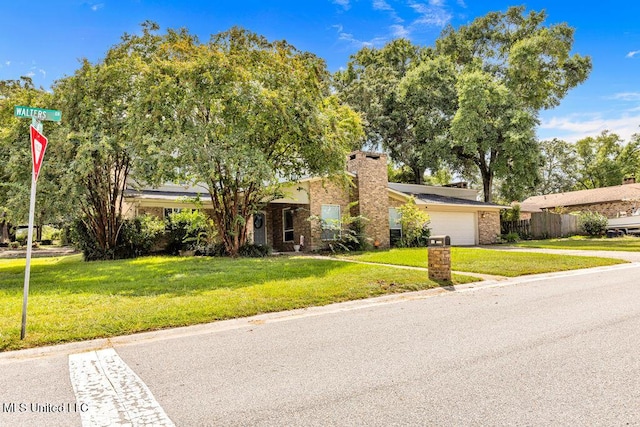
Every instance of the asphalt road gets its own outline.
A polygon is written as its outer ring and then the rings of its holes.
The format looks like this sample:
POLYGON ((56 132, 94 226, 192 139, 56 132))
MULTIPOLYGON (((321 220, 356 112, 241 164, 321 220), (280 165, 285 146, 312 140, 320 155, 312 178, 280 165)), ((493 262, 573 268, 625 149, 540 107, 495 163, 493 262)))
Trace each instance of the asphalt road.
MULTIPOLYGON (((463 287, 456 292, 443 290, 276 315, 271 315, 110 341, 120 358, 144 382, 166 414, 176 426, 255 425, 272 426, 297 425, 640 425, 640 265, 633 264, 567 274, 502 281, 489 286, 463 287)), ((69 354, 84 351, 79 347, 50 349, 49 354, 26 352, 0 355, 0 405, 8 402, 77 403, 69 375, 69 354)), ((0 411, 0 425, 81 425, 81 413, 41 413, 5 411, 0 411)))

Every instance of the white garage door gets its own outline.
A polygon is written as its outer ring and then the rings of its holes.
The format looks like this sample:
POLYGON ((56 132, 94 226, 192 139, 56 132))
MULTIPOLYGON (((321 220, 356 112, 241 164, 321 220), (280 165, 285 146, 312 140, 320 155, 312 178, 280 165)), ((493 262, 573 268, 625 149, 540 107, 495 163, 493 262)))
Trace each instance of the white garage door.
POLYGON ((430 217, 430 221, 431 235, 446 235, 450 236, 452 245, 476 245, 476 213, 460 212, 439 212, 427 211, 430 217))

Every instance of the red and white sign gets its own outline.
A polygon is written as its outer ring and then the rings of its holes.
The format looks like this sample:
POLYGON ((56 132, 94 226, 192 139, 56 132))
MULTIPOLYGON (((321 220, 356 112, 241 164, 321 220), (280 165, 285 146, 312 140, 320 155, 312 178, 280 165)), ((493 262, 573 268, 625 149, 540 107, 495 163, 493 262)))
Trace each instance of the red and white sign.
POLYGON ((33 166, 34 180, 37 180, 44 156, 48 140, 45 136, 40 133, 34 126, 30 126, 31 146, 32 155, 33 161, 33 166))

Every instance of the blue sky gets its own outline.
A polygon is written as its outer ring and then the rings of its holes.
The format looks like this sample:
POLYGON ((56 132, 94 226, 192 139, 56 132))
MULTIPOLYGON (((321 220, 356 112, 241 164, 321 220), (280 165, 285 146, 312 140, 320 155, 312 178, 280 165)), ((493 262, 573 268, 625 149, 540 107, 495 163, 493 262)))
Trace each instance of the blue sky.
POLYGON ((272 39, 285 39, 299 49, 310 51, 325 59, 330 70, 335 71, 346 65, 350 56, 364 46, 380 47, 394 38, 405 37, 418 44, 432 45, 445 25, 460 26, 490 11, 503 10, 512 5, 524 4, 530 10, 547 10, 549 23, 566 22, 576 29, 574 51, 592 57, 594 68, 588 81, 571 92, 557 109, 542 112, 539 138, 559 137, 571 141, 609 129, 627 140, 633 133, 640 132, 640 4, 637 0, 585 1, 570 0, 513 2, 498 0, 382 0, 228 1, 98 0, 3 1, 0 18, 0 79, 13 79, 29 74, 37 85, 47 88, 57 79, 74 72, 83 56, 94 62, 101 59, 110 46, 117 44, 123 32, 136 33, 144 20, 157 21, 163 29, 185 27, 205 41, 212 34, 239 25, 272 39))

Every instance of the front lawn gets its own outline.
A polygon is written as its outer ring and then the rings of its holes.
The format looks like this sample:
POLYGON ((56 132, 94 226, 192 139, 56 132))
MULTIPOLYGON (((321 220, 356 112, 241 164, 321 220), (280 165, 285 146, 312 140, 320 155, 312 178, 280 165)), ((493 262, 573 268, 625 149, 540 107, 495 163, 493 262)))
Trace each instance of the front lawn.
MULTIPOLYGON (((26 340, 19 341, 25 260, 0 260, 0 351, 119 335, 151 330, 202 323, 225 319, 364 298, 385 294, 433 288, 439 284, 429 280, 426 272, 305 258, 289 258, 245 259, 154 257, 106 262, 83 262, 80 255, 64 257, 32 259, 26 340)), ((465 283, 478 280, 467 276, 454 275, 454 283, 465 283)))
POLYGON ((582 250, 624 251, 630 251, 635 252, 640 251, 640 237, 629 236, 612 238, 593 238, 582 236, 574 236, 568 238, 541 240, 522 241, 513 245, 518 247, 529 248, 569 249, 582 250))
MULTIPOLYGON (((523 275, 551 272, 618 264, 625 261, 604 258, 558 255, 539 253, 511 252, 488 249, 452 247, 451 252, 452 270, 512 277, 523 275)), ((354 260, 388 264, 428 267, 427 248, 399 248, 386 251, 372 252, 345 256, 354 260)))

